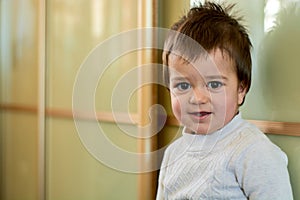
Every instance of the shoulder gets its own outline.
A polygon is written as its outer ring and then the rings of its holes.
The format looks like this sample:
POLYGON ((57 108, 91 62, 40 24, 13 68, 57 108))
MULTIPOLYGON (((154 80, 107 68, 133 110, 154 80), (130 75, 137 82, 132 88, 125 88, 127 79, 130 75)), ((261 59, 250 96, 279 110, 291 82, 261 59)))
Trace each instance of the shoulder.
POLYGON ((271 197, 271 199, 291 199, 291 189, 289 180, 289 176, 287 168, 288 160, 286 154, 277 146, 269 140, 269 138, 257 128, 253 124, 243 128, 239 134, 240 141, 232 160, 235 174, 240 186, 249 197, 253 197, 253 199, 265 199, 271 197))
POLYGON ((287 166, 288 160, 286 154, 276 145, 262 132, 254 125, 249 123, 246 120, 240 128, 236 130, 235 136, 230 145, 232 146, 232 152, 229 164, 229 167, 233 167, 235 169, 239 169, 239 167, 246 165, 256 167, 254 166, 261 167, 269 167, 272 163, 278 165, 280 163, 281 166, 287 166))
POLYGON ((284 159, 285 161, 286 157, 286 156, 284 152, 276 145, 261 131, 254 125, 250 123, 245 121, 245 123, 244 127, 239 130, 238 137, 236 138, 238 145, 236 154, 237 153, 241 156, 241 160, 243 157, 248 157, 248 158, 252 156, 260 158, 264 155, 268 155, 272 157, 274 156, 278 156, 284 159))

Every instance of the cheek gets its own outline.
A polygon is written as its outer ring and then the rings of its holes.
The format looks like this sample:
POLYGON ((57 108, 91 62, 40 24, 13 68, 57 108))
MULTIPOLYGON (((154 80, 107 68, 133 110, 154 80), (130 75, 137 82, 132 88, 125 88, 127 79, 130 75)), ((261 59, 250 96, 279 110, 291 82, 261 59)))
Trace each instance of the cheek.
POLYGON ((215 95, 212 97, 214 109, 218 112, 220 118, 225 118, 226 121, 228 119, 226 118, 231 118, 234 114, 236 111, 238 107, 238 97, 236 93, 234 93, 230 90, 229 90, 225 92, 217 95, 215 95))
POLYGON ((178 98, 177 98, 173 96, 171 97, 171 101, 173 113, 177 119, 180 119, 181 113, 181 106, 180 106, 181 104, 178 98))
POLYGON ((231 93, 226 99, 226 109, 225 107, 226 113, 226 117, 230 119, 235 115, 238 110, 239 106, 238 107, 239 101, 239 97, 237 93, 231 93))
POLYGON ((230 97, 232 98, 227 98, 226 107, 225 109, 230 113, 231 112, 235 112, 235 111, 237 108, 238 104, 236 96, 235 98, 230 97))

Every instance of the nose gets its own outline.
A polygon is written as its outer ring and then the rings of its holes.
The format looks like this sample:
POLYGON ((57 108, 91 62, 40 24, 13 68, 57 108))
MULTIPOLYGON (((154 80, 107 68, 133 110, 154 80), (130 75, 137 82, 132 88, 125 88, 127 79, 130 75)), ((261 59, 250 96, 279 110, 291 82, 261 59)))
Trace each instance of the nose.
POLYGON ((189 102, 192 104, 204 104, 209 102, 210 96, 209 92, 205 89, 207 88, 195 88, 193 91, 193 93, 190 98, 189 102))

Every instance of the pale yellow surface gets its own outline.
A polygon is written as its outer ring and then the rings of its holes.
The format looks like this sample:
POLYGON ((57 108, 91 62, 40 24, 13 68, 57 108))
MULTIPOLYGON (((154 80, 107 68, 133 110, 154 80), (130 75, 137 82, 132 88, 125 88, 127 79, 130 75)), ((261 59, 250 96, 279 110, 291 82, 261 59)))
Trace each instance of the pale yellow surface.
MULTIPOLYGON (((77 1, 69 0, 59 1, 51 0, 46 3, 47 14, 46 35, 46 108, 69 110, 72 108, 72 99, 73 85, 79 68, 92 49, 106 39, 113 35, 137 27, 137 0, 121 1, 117 0, 99 1, 77 1)), ((76 131, 73 119, 47 118, 46 123, 46 153, 44 158, 46 162, 45 192, 46 198, 50 200, 113 199, 137 199, 137 175, 120 172, 109 167, 96 160, 87 150, 81 142, 76 131)), ((22 1, 1 1, 1 79, 0 102, 28 106, 38 107, 38 18, 38 1, 32 0, 22 1)), ((1 112, 1 147, 0 198, 4 200, 33 200, 38 199, 38 120, 35 114, 9 111, 1 112)), ((107 69, 108 74, 99 83, 99 92, 95 91, 97 111, 110 111, 110 95, 114 85, 122 75, 136 65, 136 55, 133 53, 115 61, 107 69)), ((126 151, 137 152, 137 140, 125 135, 113 124, 102 124, 103 128, 108 132, 107 137, 115 144, 126 151)), ((136 112, 136 96, 134 93, 130 100, 130 111, 136 112)), ((136 132, 136 127, 128 125, 127 129, 136 132)), ((120 107, 124 112, 127 104, 120 107)))
POLYGON ((14 113, 6 112, 0 112, 1 122, 1 138, 0 142, 1 152, 1 167, 0 165, 1 173, 1 189, 0 187, 1 194, 0 196, 2 200, 16 200, 20 199, 29 200, 37 200, 38 198, 37 192, 38 188, 37 186, 38 182, 37 169, 38 171, 37 162, 38 162, 37 157, 37 117, 33 114, 14 113))
POLYGON ((38 67, 38 11, 37 13, 38 5, 38 0, 25 0, 21 2, 13 1, 1 1, 1 17, 0 21, 1 29, 1 57, 0 61, 1 65, 0 67, 1 71, 0 76, 1 85, 0 96, 0 102, 9 103, 33 105, 37 105, 38 67))
MULTIPOLYGON (((38 98, 37 99, 38 77, 38 25, 38 14, 37 10, 39 5, 37 0, 25 0, 21 2, 15 1, 0 1, 0 11, 1 15, 0 20, 1 31, 0 36, 0 103, 26 105, 32 107, 37 106, 38 98)), ((5 200, 16 200, 20 199, 29 200, 37 200, 38 196, 38 160, 37 143, 38 139, 37 134, 38 120, 36 114, 0 111, 0 199, 5 200)))
MULTIPOLYGON (((54 108, 71 109, 73 88, 77 73, 84 62, 95 48, 99 47, 106 40, 120 32, 136 28, 137 24, 137 0, 125 1, 112 0, 104 1, 92 1, 80 0, 76 2, 72 0, 56 1, 52 0, 47 2, 47 59, 47 107, 54 108)), ((96 159, 80 139, 73 120, 66 120, 50 118, 47 121, 46 139, 47 143, 46 156, 47 161, 46 182, 47 198, 56 200, 107 199, 137 199, 137 175, 120 172, 107 166, 96 159)), ((133 53, 116 58, 107 66, 102 66, 103 60, 94 61, 93 65, 105 68, 104 74, 99 75, 94 96, 95 100, 95 111, 111 111, 111 98, 113 89, 121 76, 137 65, 137 55, 133 53)), ((137 140, 127 137, 113 124, 101 124, 111 142, 124 150, 135 152, 137 148, 137 140)), ((118 111, 127 111, 127 99, 122 98, 121 94, 118 111)), ((132 97, 130 111, 136 111, 136 97, 132 97)), ((88 128, 84 134, 90 134, 88 128)), ((82 96, 83 100, 90 97, 82 96)), ((133 79, 129 84, 135 83, 133 79)), ((114 158, 121 160, 125 158, 114 158)), ((131 129, 134 131, 134 125, 131 129)))
MULTIPOLYGON (((47 121, 48 126, 46 139, 47 141, 47 151, 46 155, 47 159, 47 177, 46 181, 47 189, 47 199, 63 200, 100 199, 127 199, 129 200, 137 198, 137 175, 117 171, 94 158, 93 154, 91 154, 82 142, 74 126, 74 122, 71 120, 65 120, 48 118, 47 121)), ((112 136, 110 136, 112 142, 124 149, 131 151, 136 150, 136 143, 122 137, 122 133, 114 125, 108 124, 102 124, 105 130, 110 129, 112 136), (114 135, 118 135, 119 140, 117 141, 114 135)), ((84 134, 90 134, 88 131, 84 134)), ((109 152, 102 152, 104 153, 109 154, 109 152)), ((120 160, 123 158, 115 158, 120 160)))
MULTIPOLYGON (((137 0, 121 1, 117 0, 97 1, 92 1, 80 0, 75 2, 71 0, 56 1, 52 0, 47 2, 47 67, 48 71, 47 78, 47 85, 48 103, 49 107, 70 109, 72 106, 72 96, 73 88, 77 73, 84 62, 96 47, 101 48, 102 42, 124 31, 128 31, 137 27, 137 0)), ((127 55, 125 58, 113 60, 111 65, 103 66, 102 61, 95 62, 94 65, 107 69, 106 73, 99 77, 99 89, 95 90, 96 106, 100 111, 106 111, 111 110, 110 103, 111 90, 122 74, 136 66, 137 58, 133 55, 127 55)), ((119 45, 114 48, 120 48, 119 45)))

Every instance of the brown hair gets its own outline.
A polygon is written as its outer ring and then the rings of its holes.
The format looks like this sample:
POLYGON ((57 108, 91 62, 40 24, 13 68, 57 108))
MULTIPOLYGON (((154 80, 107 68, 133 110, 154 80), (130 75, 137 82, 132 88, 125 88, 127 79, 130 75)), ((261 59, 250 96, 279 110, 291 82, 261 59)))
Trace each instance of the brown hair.
POLYGON ((168 57, 170 53, 176 51, 190 59, 197 59, 204 52, 210 52, 219 48, 222 52, 226 52, 235 63, 237 76, 240 84, 248 93, 251 83, 251 54, 250 52, 252 45, 246 29, 239 22, 242 18, 235 18, 229 14, 234 6, 235 5, 223 6, 210 2, 203 3, 190 9, 188 13, 172 26, 170 33, 165 41, 163 57, 164 65, 168 65, 168 57), (191 39, 201 46, 201 48, 192 46, 191 39))

